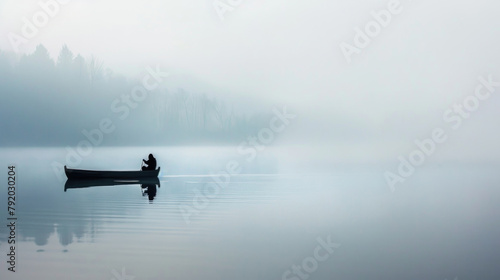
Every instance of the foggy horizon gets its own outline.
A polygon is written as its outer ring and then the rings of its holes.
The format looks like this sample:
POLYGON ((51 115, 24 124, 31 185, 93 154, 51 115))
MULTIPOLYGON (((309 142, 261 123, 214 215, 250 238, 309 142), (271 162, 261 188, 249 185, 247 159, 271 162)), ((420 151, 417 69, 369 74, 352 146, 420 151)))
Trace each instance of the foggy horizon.
MULTIPOLYGON (((358 28, 362 29, 374 19, 373 14, 384 10, 389 2, 373 3, 363 0, 347 3, 314 1, 303 4, 287 1, 274 1, 270 3, 242 3, 233 9, 221 12, 214 8, 213 3, 199 0, 186 3, 147 1, 148 8, 138 9, 136 4, 127 2, 61 1, 55 14, 45 25, 35 28, 34 37, 18 42, 16 53, 9 37, 14 34, 22 37, 29 25, 23 18, 33 22, 32 16, 43 9, 37 1, 26 1, 24 7, 15 1, 0 1, 0 30, 7 35, 0 38, 0 50, 10 58, 14 53, 19 58, 32 54, 40 43, 46 47, 51 59, 56 62, 63 46, 67 46, 74 56, 79 55, 88 62, 92 58, 101 63, 103 74, 119 79, 140 79, 147 71, 147 67, 159 67, 172 76, 162 85, 175 91, 182 87, 190 94, 208 94, 248 115, 272 114, 272 108, 285 106, 297 116, 296 123, 276 142, 308 146, 331 146, 332 156, 356 154, 360 150, 369 157, 395 158, 399 155, 410 153, 415 147, 414 140, 429 138, 434 128, 442 127, 449 136, 449 140, 435 156, 453 160, 459 153, 463 159, 497 160, 500 153, 495 147, 500 138, 496 125, 499 114, 495 108, 500 102, 495 93, 480 103, 477 109, 456 130, 452 128, 456 121, 444 121, 444 113, 456 104, 462 104, 467 96, 473 95, 480 77, 500 80, 500 74, 495 66, 500 60, 493 38, 498 38, 498 29, 494 28, 497 18, 492 9, 483 9, 479 20, 472 13, 497 2, 483 0, 472 5, 467 2, 455 2, 452 8, 443 3, 434 3, 398 1, 398 13, 392 15, 388 24, 362 48, 347 59, 341 47, 343 43, 354 46, 358 28), (475 136, 488 130, 488 137, 482 137, 480 144, 475 136)), ((77 132, 96 125, 83 120, 77 132)), ((78 140, 73 134, 64 145, 78 140)), ((244 141, 246 136, 239 135, 233 142, 244 141)), ((28 147, 31 142, 21 139, 28 147)), ((130 92, 132 85, 122 91, 130 92)), ((6 143, 19 143, 17 139, 6 143)))
POLYGON ((325 0, 298 1, 190 0, 101 1, 93 0, 0 0, 0 162, 4 187, 0 194, 0 218, 5 223, 0 232, 0 279, 127 279, 150 280, 183 279, 318 279, 498 279, 500 184, 500 67, 499 1, 325 0))

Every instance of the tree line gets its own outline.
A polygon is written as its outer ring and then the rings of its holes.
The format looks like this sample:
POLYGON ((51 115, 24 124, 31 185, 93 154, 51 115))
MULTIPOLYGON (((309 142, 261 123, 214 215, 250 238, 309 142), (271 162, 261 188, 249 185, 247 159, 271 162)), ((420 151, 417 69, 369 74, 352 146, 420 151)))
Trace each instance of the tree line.
MULTIPOLYGON (((104 66, 103 62, 95 57, 85 58, 79 54, 74 54, 65 44, 61 49, 56 59, 52 59, 47 49, 42 45, 38 45, 33 53, 20 56, 0 51, 0 81, 3 100, 0 106, 0 127, 2 134, 0 141, 3 145, 66 145, 78 140, 82 130, 93 126, 102 118, 111 115, 110 104, 116 99, 125 94, 129 94, 131 90, 139 81, 117 74, 104 66)), ((182 87, 173 88, 168 85, 155 90, 131 113, 129 118, 118 124, 117 133, 104 144, 113 145, 171 144, 217 142, 223 143, 241 141, 249 135, 253 134, 266 125, 267 115, 259 113, 249 114, 236 110, 234 104, 215 95, 205 92, 188 92, 182 87)))

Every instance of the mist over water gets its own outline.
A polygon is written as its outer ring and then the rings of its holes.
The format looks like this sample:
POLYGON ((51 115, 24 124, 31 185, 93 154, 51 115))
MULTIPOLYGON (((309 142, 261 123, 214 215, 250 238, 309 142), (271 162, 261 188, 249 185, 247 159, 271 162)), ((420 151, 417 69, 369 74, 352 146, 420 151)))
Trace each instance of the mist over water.
POLYGON ((499 279, 499 178, 500 62, 498 0, 438 2, 400 0, 310 1, 149 0, 144 2, 124 1, 0 0, 0 180, 5 188, 0 188, 0 279, 286 279, 499 279), (161 168, 158 178, 83 180, 66 180, 65 168, 106 171, 139 171, 151 152, 161 168), (12 206, 15 182, 15 213, 6 206, 12 206), (14 252, 16 273, 7 270, 13 267, 14 252))
MULTIPOLYGON (((99 148, 81 163, 81 168, 104 169, 111 166, 118 170, 134 170, 142 156, 153 150, 161 168, 160 185, 153 201, 142 195, 140 185, 103 186, 64 190, 65 181, 59 181, 49 164, 65 151, 61 148, 2 149, 2 164, 7 165, 7 159, 17 158, 18 174, 18 239, 19 271, 13 276, 2 268, 0 275, 9 279, 53 279, 54 275, 76 279, 111 277, 114 270, 143 279, 280 279, 293 265, 302 266, 305 258, 312 257, 320 239, 338 244, 325 261, 318 261, 318 267, 311 273, 301 270, 315 279, 356 278, 450 279, 458 275, 464 279, 494 279, 499 272, 494 260, 500 257, 494 241, 500 230, 497 216, 499 201, 497 168, 466 165, 445 165, 423 168, 405 185, 391 193, 378 166, 349 165, 327 172, 312 172, 284 157, 278 149, 269 149, 250 164, 232 147, 175 148, 99 148), (224 181, 225 164, 231 159, 242 163, 241 173, 230 176, 228 184, 215 194, 213 187, 216 177, 224 181), (22 267, 36 267, 36 272, 22 267), (92 270, 85 269, 91 263, 92 270)), ((6 235, 2 234, 0 246, 4 252, 7 247, 6 235)), ((314 162, 314 158, 302 158, 303 161, 314 162)), ((0 197, 3 201, 7 193, 1 192, 0 197)))

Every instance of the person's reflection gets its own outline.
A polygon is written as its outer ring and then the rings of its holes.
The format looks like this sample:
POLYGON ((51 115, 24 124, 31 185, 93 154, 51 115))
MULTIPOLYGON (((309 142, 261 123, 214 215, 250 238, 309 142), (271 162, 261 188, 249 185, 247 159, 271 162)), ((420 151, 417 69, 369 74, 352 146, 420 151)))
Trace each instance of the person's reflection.
POLYGON ((149 200, 151 203, 154 199, 156 195, 157 191, 156 184, 142 184, 141 187, 143 191, 143 196, 149 195, 148 196, 149 200))

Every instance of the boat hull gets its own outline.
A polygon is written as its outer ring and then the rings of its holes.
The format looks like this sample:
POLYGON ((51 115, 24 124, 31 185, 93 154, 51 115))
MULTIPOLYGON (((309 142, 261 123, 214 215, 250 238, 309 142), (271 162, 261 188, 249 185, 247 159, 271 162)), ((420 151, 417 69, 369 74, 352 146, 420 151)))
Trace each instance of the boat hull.
POLYGON ((65 167, 65 172, 68 179, 76 179, 80 180, 85 179, 113 179, 117 180, 122 179, 131 179, 152 178, 157 177, 160 170, 159 166, 156 170, 136 171, 102 171, 90 170, 72 169, 65 167))

